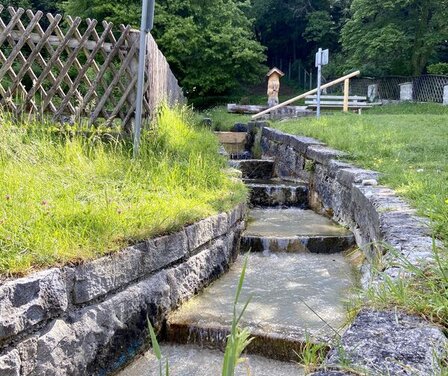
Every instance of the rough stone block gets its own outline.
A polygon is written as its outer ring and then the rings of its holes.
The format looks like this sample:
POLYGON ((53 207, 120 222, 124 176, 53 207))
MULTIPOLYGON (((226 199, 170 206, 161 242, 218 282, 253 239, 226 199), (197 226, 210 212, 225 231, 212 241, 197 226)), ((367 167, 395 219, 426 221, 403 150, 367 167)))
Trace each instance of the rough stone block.
POLYGON ((351 372, 342 370, 333 369, 323 369, 312 373, 308 376, 353 376, 356 375, 351 372))
POLYGON ((143 254, 144 272, 146 274, 150 273, 165 267, 184 258, 188 255, 188 240, 186 232, 182 230, 176 233, 152 239, 146 242, 147 248, 143 254))
POLYGON ((229 229, 242 220, 243 220, 247 213, 248 208, 246 203, 242 203, 237 206, 230 212, 228 214, 229 229))
POLYGON ((329 165, 330 160, 335 159, 341 158, 347 155, 346 153, 339 151, 320 145, 313 146, 308 147, 305 155, 307 159, 310 159, 314 161, 325 165, 329 165))
POLYGON ((185 228, 185 231, 187 235, 188 242, 188 246, 190 254, 194 254, 197 249, 198 248, 212 240, 214 236, 213 224, 209 217, 205 219, 200 221, 192 225, 185 228))
POLYGON ((84 303, 106 294, 119 288, 123 287, 137 279, 169 265, 187 256, 188 252, 188 247, 187 236, 184 230, 173 234, 152 239, 139 246, 127 248, 110 256, 92 261, 79 266, 74 269, 75 278, 74 287, 74 300, 76 304, 84 303))
POLYGON ((398 311, 379 311, 364 309, 358 315, 353 323, 343 335, 341 341, 342 352, 337 349, 331 351, 326 359, 328 364, 339 364, 342 355, 354 368, 359 367, 367 368, 370 375, 440 375, 440 367, 436 359, 444 359, 448 346, 448 340, 440 328, 418 317, 409 315, 398 311))
POLYGON ((306 151, 309 146, 318 145, 325 145, 324 143, 313 138, 308 137, 298 136, 289 135, 288 140, 288 145, 291 147, 296 151, 303 155, 305 155, 306 151))
POLYGON ((380 174, 377 172, 353 167, 351 168, 343 168, 338 170, 336 174, 336 178, 339 183, 351 189, 352 184, 361 183, 365 180, 377 180, 380 174))
POLYGON ((284 177, 295 177, 296 175, 297 164, 298 158, 298 154, 290 147, 284 144, 280 144, 278 153, 278 157, 276 161, 275 168, 275 172, 277 176, 284 177))
POLYGON ((37 340, 38 336, 35 335, 28 338, 22 342, 17 344, 16 348, 19 352, 21 363, 21 376, 27 376, 32 372, 35 367, 36 362, 37 346, 37 340))
POLYGON ((65 274, 60 269, 51 269, 46 271, 37 273, 29 277, 17 279, 6 283, 0 287, 0 340, 10 337, 30 328, 54 315, 58 314, 66 310, 68 306, 68 301, 65 274))
POLYGON ((143 274, 143 252, 133 246, 112 255, 91 261, 74 268, 74 285, 73 289, 74 303, 78 304, 87 302, 105 294, 131 282, 143 274))
MULTIPOLYGON (((359 231, 358 232, 361 238, 361 245, 368 243, 376 243, 381 241, 380 224, 379 215, 375 207, 368 197, 368 193, 373 189, 370 187, 365 187, 356 185, 352 187, 351 196, 352 205, 351 208, 351 215, 359 231)), ((369 259, 377 256, 374 254, 368 254, 369 259)))
POLYGON ((330 160, 330 161, 327 167, 327 173, 330 177, 335 178, 337 174, 337 172, 341 169, 346 168, 350 169, 355 167, 351 164, 337 160, 330 160))
POLYGON ((136 351, 146 340, 147 315, 156 327, 160 326, 162 320, 171 308, 170 289, 167 283, 166 274, 162 271, 150 278, 128 288, 102 303, 73 313, 65 320, 59 319, 52 322, 38 334, 36 345, 35 365, 30 375, 34 376, 43 375, 81 375, 108 374, 136 355, 136 351))
POLYGON ((0 376, 20 376, 21 361, 18 350, 14 349, 14 350, 8 352, 4 354, 0 354, 0 376))
POLYGON ((262 137, 265 137, 270 140, 273 141, 280 143, 284 143, 287 139, 287 135, 282 132, 272 128, 266 127, 262 129, 262 137))
POLYGON ((327 169, 324 165, 316 164, 314 173, 312 179, 313 183, 312 186, 314 190, 317 194, 321 203, 325 209, 332 209, 332 203, 334 192, 333 187, 334 179, 330 178, 326 173, 327 169))
POLYGON ((167 271, 168 284, 171 286, 171 296, 173 307, 174 308, 191 297, 211 282, 223 274, 232 260, 232 253, 234 250, 234 234, 228 234, 225 238, 215 240, 210 246, 180 265, 167 271))

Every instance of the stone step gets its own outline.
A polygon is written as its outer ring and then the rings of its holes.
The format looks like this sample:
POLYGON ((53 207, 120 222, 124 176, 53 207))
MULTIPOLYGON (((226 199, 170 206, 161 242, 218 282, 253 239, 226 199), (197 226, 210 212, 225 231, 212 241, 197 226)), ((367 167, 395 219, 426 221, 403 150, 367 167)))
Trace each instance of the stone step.
POLYGON ((343 227, 328 219, 310 210, 294 209, 252 209, 249 214, 248 224, 246 230, 243 234, 241 241, 241 248, 243 252, 249 251, 256 252, 300 252, 323 253, 329 254, 343 252, 355 245, 355 239, 352 233, 343 227))
MULTIPOLYGON (((224 353, 220 351, 203 348, 191 345, 183 345, 161 344, 161 351, 164 358, 163 363, 164 366, 166 357, 169 363, 170 374, 176 376, 215 376, 221 374, 224 353)), ((248 355, 244 363, 239 364, 235 373, 236 376, 248 376, 248 368, 251 375, 262 376, 301 376, 305 374, 303 368, 294 363, 277 361, 268 359, 254 355, 248 355)), ((151 350, 135 360, 133 363, 117 374, 117 376, 159 376, 159 366, 158 361, 151 350)))
POLYGON ((282 206, 306 208, 308 205, 308 185, 304 182, 300 182, 288 181, 277 179, 264 180, 256 179, 244 179, 245 184, 247 185, 250 191, 250 199, 249 201, 252 206, 260 206, 267 207, 282 206))
MULTIPOLYGON (((252 299, 241 321, 241 326, 249 330, 254 339, 247 349, 248 352, 283 361, 297 361, 297 355, 308 340, 329 345, 346 320, 346 313, 343 302, 355 280, 353 269, 342 255, 304 254, 300 255, 283 253, 266 256, 259 254, 249 254, 247 270, 239 306, 239 310, 251 295, 252 299)), ((167 337, 169 341, 192 344, 223 349, 231 324, 233 303, 236 286, 242 269, 243 257, 239 257, 228 273, 207 288, 199 295, 187 302, 167 318, 167 337)))
POLYGON ((243 159, 239 160, 230 160, 229 165, 242 171, 243 179, 257 179, 268 180, 273 178, 274 174, 274 161, 270 160, 254 159, 243 159))

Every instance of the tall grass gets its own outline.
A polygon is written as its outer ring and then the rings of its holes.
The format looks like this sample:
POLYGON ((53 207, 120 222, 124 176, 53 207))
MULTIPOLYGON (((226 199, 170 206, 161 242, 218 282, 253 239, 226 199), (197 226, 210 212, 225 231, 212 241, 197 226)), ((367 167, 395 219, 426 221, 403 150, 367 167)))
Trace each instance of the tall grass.
POLYGON ((132 160, 132 142, 109 135, 92 133, 87 137, 81 133, 55 131, 57 125, 26 121, 16 124, 5 113, 0 115, 0 274, 22 274, 36 268, 75 262, 100 256, 142 239, 175 230, 186 224, 223 210, 227 210, 247 196, 243 185, 228 178, 224 171, 226 161, 217 154, 218 144, 211 131, 193 126, 193 115, 185 109, 173 110, 162 108, 151 130, 143 134, 140 158, 132 160))

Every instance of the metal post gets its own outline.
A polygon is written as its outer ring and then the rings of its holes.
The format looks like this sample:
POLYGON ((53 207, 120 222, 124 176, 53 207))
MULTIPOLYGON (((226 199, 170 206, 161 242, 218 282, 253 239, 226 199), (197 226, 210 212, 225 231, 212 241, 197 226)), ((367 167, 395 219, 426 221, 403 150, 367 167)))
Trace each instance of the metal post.
POLYGON ((134 140, 133 157, 136 158, 139 153, 143 106, 144 75, 146 64, 146 37, 148 32, 152 29, 153 25, 154 4, 155 0, 143 0, 142 5, 141 26, 140 31, 139 58, 136 104, 134 135, 134 140))
POLYGON ((321 82, 322 76, 321 78, 322 62, 322 48, 319 48, 318 53, 320 57, 320 60, 318 60, 317 69, 317 106, 316 115, 318 119, 320 117, 321 93, 321 82))

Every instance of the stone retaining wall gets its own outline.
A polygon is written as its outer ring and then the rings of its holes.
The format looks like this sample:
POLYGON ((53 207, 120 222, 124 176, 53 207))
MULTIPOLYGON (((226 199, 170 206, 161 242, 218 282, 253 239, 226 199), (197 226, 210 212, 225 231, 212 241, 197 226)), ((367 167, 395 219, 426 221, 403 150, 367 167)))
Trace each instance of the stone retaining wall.
POLYGON ((378 172, 362 169, 338 160, 346 154, 330 148, 319 141, 308 137, 294 136, 269 128, 263 128, 261 143, 264 156, 275 159, 276 173, 282 177, 295 177, 309 181, 310 203, 315 210, 331 217, 338 222, 348 227, 355 235, 358 244, 365 253, 366 261, 364 268, 364 284, 368 282, 370 266, 377 265, 379 256, 384 264, 383 271, 392 276, 396 276, 402 271, 394 263, 398 257, 391 252, 386 252, 387 246, 392 246, 413 264, 420 264, 432 259, 432 239, 427 220, 416 215, 414 209, 396 195, 393 190, 383 186, 379 186, 377 180, 379 176, 378 172))
MULTIPOLYGON (((413 209, 390 189, 377 184, 378 172, 361 169, 339 160, 345 154, 327 147, 320 141, 307 137, 294 136, 269 128, 263 128, 261 142, 264 157, 274 159, 277 176, 301 178, 309 182, 310 205, 316 210, 347 226, 355 235, 357 242, 365 257, 362 269, 362 283, 365 288, 381 283, 381 276, 371 271, 378 269, 393 278, 401 278, 405 272, 397 263, 404 255, 410 263, 420 266, 433 259, 432 240, 427 220, 416 215, 413 209)), ((441 371, 438 361, 447 357, 448 341, 441 328, 418 317, 395 310, 381 310, 363 309, 342 336, 338 347, 330 352, 326 360, 327 367, 315 373, 316 376, 353 375, 340 368, 344 364, 372 375, 439 375, 441 371)), ((436 246, 442 245, 436 241, 436 246)))
POLYGON ((237 256, 246 207, 240 204, 232 211, 204 219, 173 234, 146 241, 109 256, 73 267, 56 268, 39 272, 24 278, 12 280, 0 285, 0 376, 34 375, 105 375, 120 367, 135 355, 144 344, 147 334, 145 330, 147 316, 159 328, 167 314, 225 272, 237 256))

